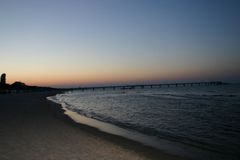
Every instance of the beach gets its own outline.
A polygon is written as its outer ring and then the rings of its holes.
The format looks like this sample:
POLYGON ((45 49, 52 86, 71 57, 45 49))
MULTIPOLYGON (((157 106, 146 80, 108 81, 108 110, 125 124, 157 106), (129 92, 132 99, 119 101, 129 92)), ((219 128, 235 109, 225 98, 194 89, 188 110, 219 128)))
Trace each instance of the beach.
POLYGON ((134 160, 161 159, 171 160, 176 159, 184 159, 179 157, 161 152, 153 148, 144 146, 139 143, 121 137, 108 134, 91 127, 75 123, 63 113, 61 106, 47 100, 46 97, 57 94, 56 90, 49 92, 21 93, 0 95, 0 160, 13 160, 11 159, 23 160, 29 159, 36 160, 65 160, 63 159, 74 160, 113 159, 130 159, 134 160))

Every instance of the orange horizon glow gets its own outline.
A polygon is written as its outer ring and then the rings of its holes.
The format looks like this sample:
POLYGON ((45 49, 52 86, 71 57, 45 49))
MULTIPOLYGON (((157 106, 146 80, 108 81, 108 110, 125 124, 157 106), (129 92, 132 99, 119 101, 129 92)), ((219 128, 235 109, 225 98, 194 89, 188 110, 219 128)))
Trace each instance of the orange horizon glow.
POLYGON ((70 86, 78 87, 82 86, 95 85, 120 84, 142 83, 161 82, 176 81, 174 82, 180 81, 197 80, 201 81, 202 80, 212 80, 212 77, 223 74, 222 73, 214 74, 211 73, 207 74, 203 71, 194 72, 192 69, 188 71, 184 71, 180 72, 181 71, 170 72, 164 71, 156 73, 156 72, 141 73, 137 73, 133 74, 132 72, 120 73, 107 73, 103 74, 99 73, 93 73, 89 72, 80 74, 68 73, 62 73, 56 72, 50 73, 46 72, 36 73, 22 73, 24 74, 7 73, 7 83, 11 84, 15 82, 15 81, 19 81, 24 83, 28 85, 37 86, 61 87, 70 86))

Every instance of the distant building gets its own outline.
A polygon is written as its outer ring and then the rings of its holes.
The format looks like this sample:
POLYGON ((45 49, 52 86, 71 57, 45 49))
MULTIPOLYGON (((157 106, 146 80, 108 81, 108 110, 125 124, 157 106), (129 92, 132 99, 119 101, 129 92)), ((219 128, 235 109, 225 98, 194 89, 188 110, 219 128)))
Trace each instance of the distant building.
POLYGON ((3 87, 6 85, 6 74, 4 72, 1 76, 0 86, 3 87))

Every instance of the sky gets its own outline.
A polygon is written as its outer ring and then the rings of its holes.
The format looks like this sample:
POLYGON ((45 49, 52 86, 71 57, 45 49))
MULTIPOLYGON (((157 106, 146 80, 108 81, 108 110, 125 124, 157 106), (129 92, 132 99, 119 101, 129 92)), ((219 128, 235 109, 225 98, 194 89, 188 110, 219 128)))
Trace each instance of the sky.
POLYGON ((240 82, 240 1, 236 0, 132 0, 16 0, 0 0, 0 73, 7 73, 7 83, 19 81, 32 85, 59 87, 67 87, 95 85, 141 83, 205 81, 218 80, 230 82, 240 82))

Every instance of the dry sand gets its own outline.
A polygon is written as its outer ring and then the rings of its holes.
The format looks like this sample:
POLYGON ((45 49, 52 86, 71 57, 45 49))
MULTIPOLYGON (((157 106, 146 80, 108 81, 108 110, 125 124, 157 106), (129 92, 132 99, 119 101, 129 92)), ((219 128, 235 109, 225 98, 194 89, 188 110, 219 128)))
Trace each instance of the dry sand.
POLYGON ((42 92, 40 93, 24 93, 0 95, 0 160, 93 160, 97 159, 112 160, 118 159, 129 160, 163 159, 181 159, 178 157, 172 156, 144 146, 132 141, 127 140, 123 138, 107 134, 90 127, 74 123, 62 113, 62 111, 58 105, 46 100, 46 97, 57 93, 53 92, 42 92))

